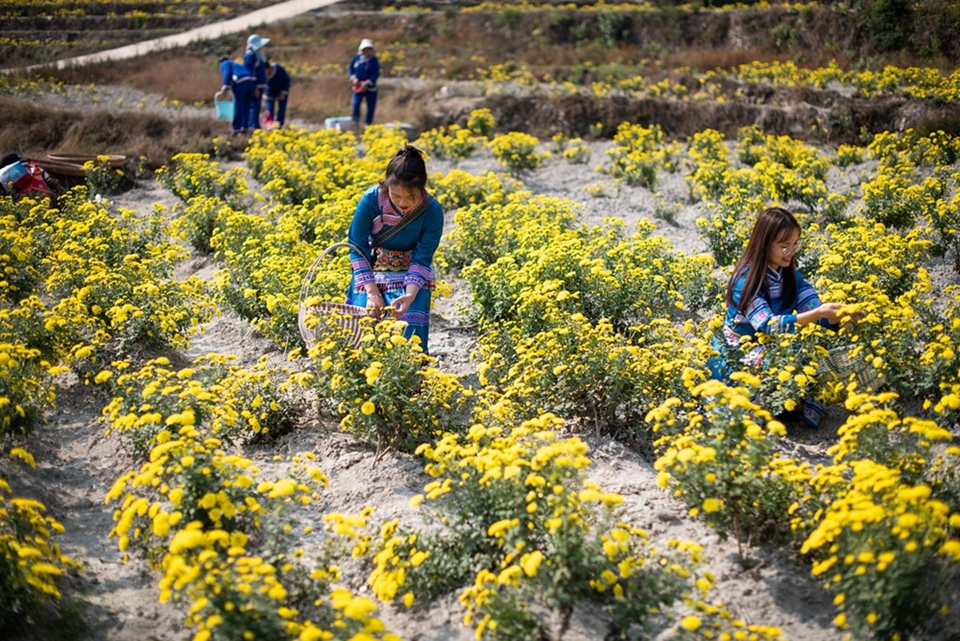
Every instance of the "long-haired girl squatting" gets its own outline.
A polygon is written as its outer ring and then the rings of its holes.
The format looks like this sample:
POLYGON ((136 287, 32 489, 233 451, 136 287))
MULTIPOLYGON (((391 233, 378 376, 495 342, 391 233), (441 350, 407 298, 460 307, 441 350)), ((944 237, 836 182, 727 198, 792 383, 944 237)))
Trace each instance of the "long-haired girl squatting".
MULTIPOLYGON (((794 216, 785 209, 775 207, 764 210, 759 216, 744 252, 737 262, 726 289, 726 314, 722 332, 724 341, 731 346, 738 346, 742 336, 755 336, 759 331, 771 335, 795 332, 797 327, 816 322, 825 327, 836 329, 840 320, 838 314, 844 305, 837 303, 822 303, 816 290, 806 282, 795 266, 794 258, 801 245, 801 228, 794 216)), ((802 420, 812 427, 818 427, 824 410, 823 402, 806 398, 801 400, 802 420)), ((714 357, 707 361, 714 378, 725 381, 736 368, 721 357, 714 357)), ((742 361, 745 365, 760 366, 766 348, 757 346, 742 361)))
POLYGON ((417 336, 424 353, 428 353, 431 291, 435 286, 433 259, 441 238, 443 226, 443 211, 439 203, 426 191, 427 175, 423 153, 406 144, 388 163, 384 180, 366 192, 357 205, 348 234, 349 242, 364 252, 362 256, 351 250, 353 276, 347 292, 346 302, 373 310, 379 314, 384 307, 392 306, 392 315, 408 324, 403 333, 408 337, 417 336))

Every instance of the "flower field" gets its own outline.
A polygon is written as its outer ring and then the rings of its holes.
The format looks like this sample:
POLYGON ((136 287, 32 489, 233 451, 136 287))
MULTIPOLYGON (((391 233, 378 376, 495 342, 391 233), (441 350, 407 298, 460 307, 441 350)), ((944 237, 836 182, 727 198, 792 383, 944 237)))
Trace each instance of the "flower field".
MULTIPOLYGON (((941 133, 880 133, 855 146, 827 148, 745 126, 733 141, 708 128, 685 140, 669 140, 658 127, 622 123, 602 157, 576 138, 541 140, 515 132, 497 135, 492 112, 478 109, 463 126, 427 131, 415 143, 451 169, 431 176, 430 188, 454 221, 436 257, 441 295, 468 288, 462 315, 476 342, 471 373, 449 371, 392 321, 368 321, 358 349, 332 324, 308 350, 297 329, 302 276, 326 246, 344 239, 355 205, 403 141, 400 129, 371 125, 359 140, 349 133, 291 128, 254 134, 241 165, 227 168, 204 154, 180 153, 158 177, 177 202, 144 213, 116 206, 79 186, 57 202, 1 198, 0 434, 10 446, 9 476, 30 475, 32 439, 43 432, 70 380, 94 390, 108 438, 123 452, 103 499, 112 511, 111 539, 124 559, 150 569, 160 602, 174 605, 192 639, 396 639, 391 624, 453 594, 468 633, 485 639, 562 638, 588 606, 606 638, 648 638, 664 631, 678 639, 785 639, 784 631, 748 618, 730 604, 701 541, 654 537, 632 517, 623 495, 593 478, 602 443, 618 442, 647 456, 678 515, 730 541, 740 573, 787 553, 822 586, 833 606, 831 635, 848 632, 858 639, 902 639, 956 626, 952 585, 960 559, 960 449, 952 444, 960 398, 960 194, 960 139, 941 133), (804 227, 799 267, 824 296, 860 319, 833 334, 811 325, 796 334, 759 337, 768 354, 762 367, 743 366, 731 387, 710 379, 706 366, 722 321, 721 291, 759 211, 774 203, 793 209, 804 227), (368 504, 352 512, 336 510, 320 437, 303 452, 289 446, 324 422, 361 443, 368 464, 405 456, 425 481, 403 510, 368 504), (540 171, 565 165, 597 177, 596 200, 637 190, 660 197, 659 212, 695 205, 704 254, 680 252, 646 219, 632 229, 615 217, 587 225, 581 204, 530 188, 540 171), (195 355, 190 345, 223 313, 244 319, 288 358, 240 364, 229 353, 195 355), (806 396, 831 403, 837 433, 820 460, 798 447, 798 431, 775 418, 806 396), (820 364, 839 356, 875 374, 873 388, 830 374, 820 364), (216 265, 210 280, 177 272, 191 255, 216 265), (484 152, 500 169, 473 174, 458 167, 484 152), (683 182, 683 198, 666 200, 664 184, 683 182)), ((60 597, 56 577, 85 572, 57 543, 65 528, 34 499, 12 498, 0 479, 0 599, 5 611, 29 612, 60 597)), ((350 267, 344 254, 323 264, 310 284, 311 300, 341 300, 350 267)))

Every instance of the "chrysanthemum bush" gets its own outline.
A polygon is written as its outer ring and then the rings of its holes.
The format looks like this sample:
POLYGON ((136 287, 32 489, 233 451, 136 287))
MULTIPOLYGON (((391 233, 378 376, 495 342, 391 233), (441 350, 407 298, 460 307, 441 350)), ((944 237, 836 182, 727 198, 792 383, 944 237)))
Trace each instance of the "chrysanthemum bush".
POLYGON ((116 524, 110 534, 117 539, 121 552, 131 550, 148 559, 155 568, 160 567, 171 543, 182 528, 193 530, 222 530, 229 534, 240 531, 249 537, 265 526, 263 520, 282 519, 281 525, 295 522, 292 515, 284 513, 291 504, 309 504, 317 495, 312 483, 326 484, 326 478, 317 468, 306 465, 301 457, 296 459, 303 469, 303 476, 311 485, 295 478, 273 480, 258 480, 260 470, 249 459, 226 452, 218 439, 207 436, 191 422, 184 421, 160 432, 147 460, 138 471, 132 471, 120 476, 106 496, 107 503, 117 502, 114 518, 116 524))
MULTIPOLYGON (((458 169, 453 169, 445 174, 436 173, 430 176, 428 184, 428 189, 441 205, 445 211, 449 211, 483 203, 490 203, 504 200, 507 193, 514 191, 519 183, 511 178, 502 176, 490 171, 477 175, 471 174, 458 169)), ((444 242, 445 247, 449 242, 446 238, 444 242)))
POLYGON ((622 222, 611 220, 594 229, 555 230, 545 243, 537 241, 549 232, 537 223, 536 212, 528 208, 522 212, 527 216, 514 224, 514 232, 519 242, 515 250, 495 261, 483 262, 476 260, 460 273, 471 283, 475 311, 482 325, 515 320, 525 327, 526 337, 541 328, 542 309, 538 300, 551 292, 564 292, 568 300, 565 306, 595 321, 605 317, 621 332, 625 332, 630 325, 711 307, 719 288, 719 281, 713 276, 708 256, 688 258, 673 250, 664 238, 652 234, 654 226, 642 220, 635 234, 628 236, 622 222))
POLYGON ((934 338, 926 343, 925 349, 919 358, 919 363, 925 372, 930 372, 934 375, 927 380, 936 381, 936 389, 927 395, 924 408, 933 412, 941 420, 955 424, 957 419, 957 411, 960 407, 960 338, 960 300, 955 293, 946 304, 944 317, 939 325, 933 326, 934 338))
POLYGON ((834 464, 816 470, 801 500, 789 509, 794 516, 793 527, 805 537, 800 551, 814 557, 813 574, 823 579, 840 611, 835 623, 842 628, 850 628, 858 638, 905 638, 925 628, 936 629, 938 613, 946 602, 946 578, 953 575, 960 560, 960 542, 953 537, 960 523, 957 507, 943 500, 952 496, 933 478, 934 460, 945 454, 951 466, 960 450, 952 446, 939 456, 932 450, 936 443, 950 440, 950 433, 930 421, 900 416, 889 406, 895 395, 854 394, 846 402, 853 414, 840 429, 841 441, 830 450, 834 455, 834 464))
POLYGON ((804 269, 807 265, 817 278, 823 278, 835 282, 849 283, 854 281, 869 282, 873 279, 873 288, 878 289, 892 299, 902 295, 927 274, 923 266, 930 254, 932 243, 925 231, 917 228, 902 232, 892 230, 881 224, 859 219, 843 226, 831 224, 822 229, 812 225, 807 231, 803 253, 798 258, 798 262, 804 269))
MULTIPOLYGON (((324 200, 332 193, 348 186, 374 184, 382 175, 382 166, 360 161, 353 134, 326 129, 309 132, 293 126, 261 133, 253 137, 243 155, 253 176, 263 184, 265 192, 276 202, 287 204, 300 204, 309 199, 324 200)), ((371 136, 384 131, 383 125, 368 128, 371 136)))
MULTIPOLYGON (((741 128, 738 133, 738 158, 746 165, 754 166, 766 160, 778 163, 786 169, 796 171, 810 179, 823 181, 830 165, 829 159, 819 150, 800 141, 787 136, 764 135, 760 128, 754 125, 741 128)), ((788 194, 788 196, 803 201, 801 194, 788 194)))
POLYGON ((82 200, 84 190, 76 189, 60 200, 60 215, 50 228, 55 249, 45 259, 47 293, 59 299, 46 316, 45 329, 56 337, 61 357, 83 374, 94 373, 111 360, 152 348, 188 347, 190 335, 217 312, 205 284, 196 277, 173 280, 174 265, 186 255, 166 237, 167 226, 159 211, 143 217, 130 210, 111 211, 108 207, 82 200))
POLYGON ((851 477, 843 480, 850 488, 825 510, 822 522, 804 543, 802 551, 823 554, 812 570, 814 576, 822 576, 830 590, 835 594, 834 603, 840 611, 835 621, 840 628, 852 628, 859 638, 892 638, 913 633, 929 623, 929 618, 944 602, 943 589, 946 577, 952 575, 960 558, 960 541, 949 538, 949 524, 960 524, 960 514, 950 515, 948 505, 930 497, 930 488, 923 484, 911 486, 901 483, 899 471, 864 458, 853 464, 851 477))
POLYGON ((789 533, 787 508, 797 499, 800 485, 810 475, 806 465, 778 457, 777 441, 786 434, 785 427, 750 399, 753 389, 759 386, 759 378, 743 373, 735 373, 732 377, 744 385, 737 387, 730 387, 718 381, 707 381, 693 389, 695 401, 682 402, 677 398, 669 399, 647 415, 655 431, 665 434, 654 443, 660 453, 655 465, 658 486, 669 489, 690 506, 691 516, 700 514, 724 537, 732 534, 737 541, 741 564, 746 560, 744 544, 781 539, 789 533))
POLYGON ((909 290, 896 298, 891 298, 873 288, 874 279, 844 283, 824 282, 824 299, 845 303, 846 312, 857 314, 860 318, 841 333, 837 346, 846 344, 849 358, 863 366, 868 366, 879 373, 879 383, 887 389, 898 393, 904 399, 929 399, 944 381, 949 380, 956 372, 956 362, 949 348, 957 333, 952 327, 956 311, 956 303, 942 307, 934 304, 936 296, 929 274, 922 268, 917 270, 916 281, 909 290))
POLYGON ((106 197, 118 193, 125 176, 121 170, 111 166, 109 155, 99 155, 93 160, 88 160, 83 163, 83 169, 86 176, 85 184, 89 192, 97 197, 106 197))
POLYGON ((195 638, 216 641, 230 641, 243 638, 274 639, 296 641, 329 639, 339 641, 361 639, 399 641, 400 637, 386 631, 384 623, 376 616, 376 604, 368 598, 355 595, 345 588, 331 588, 329 577, 338 575, 335 570, 320 568, 310 571, 305 580, 291 562, 272 563, 259 556, 246 553, 241 537, 220 531, 184 530, 180 539, 171 543, 171 553, 161 584, 163 599, 176 601, 189 608, 185 623, 196 630, 195 638))
POLYGON ((702 378, 702 365, 708 349, 704 343, 664 321, 655 321, 648 326, 635 327, 630 337, 617 333, 609 322, 602 319, 593 324, 580 313, 561 314, 555 308, 546 310, 551 327, 512 343, 503 332, 488 332, 480 340, 480 380, 498 392, 484 395, 478 404, 485 411, 492 404, 510 404, 519 417, 532 418, 542 411, 550 411, 577 421, 579 431, 610 434, 639 446, 649 445, 650 435, 643 418, 649 410, 673 395, 682 394, 702 378))
POLYGON ((119 501, 112 533, 122 551, 132 550, 146 557, 160 574, 160 602, 174 601, 186 610, 184 624, 196 631, 196 638, 224 641, 248 637, 283 639, 348 639, 365 632, 372 638, 397 639, 385 633, 383 623, 374 617, 375 604, 332 585, 339 577, 338 569, 323 562, 309 564, 294 532, 301 527, 295 511, 317 499, 319 490, 327 484, 326 476, 312 464, 314 457, 311 453, 291 457, 289 475, 267 481, 259 479, 260 471, 249 459, 223 451, 219 441, 206 435, 188 423, 175 432, 163 431, 143 468, 120 477, 106 497, 108 502, 119 501))
POLYGON ((922 136, 917 130, 908 129, 901 134, 887 131, 875 134, 867 146, 867 152, 883 166, 894 166, 905 161, 914 166, 932 168, 952 165, 960 156, 960 138, 942 131, 936 131, 922 136))
POLYGON ((616 508, 624 499, 618 494, 606 493, 583 472, 590 463, 587 446, 577 438, 561 439, 556 432, 563 422, 549 413, 504 433, 499 428, 475 424, 465 436, 447 434, 436 443, 422 446, 418 452, 429 461, 425 471, 435 478, 411 503, 424 515, 421 524, 410 527, 395 520, 384 523, 377 535, 363 534, 366 519, 353 519, 354 526, 341 528, 356 539, 356 552, 372 557, 374 566, 368 581, 381 601, 402 600, 407 607, 461 587, 460 599, 468 612, 464 623, 475 626, 477 638, 504 639, 533 638, 546 634, 561 638, 576 604, 588 600, 604 610, 609 634, 624 634, 632 625, 654 629, 668 625, 665 610, 699 587, 711 586, 712 576, 697 577, 693 571, 700 561, 699 545, 673 540, 661 554, 650 545, 646 533, 619 520, 616 508))
POLYGON ((562 151, 562 158, 571 164, 584 164, 588 163, 592 155, 591 151, 579 136, 568 141, 569 146, 562 151))
POLYGON ((0 283, 0 295, 5 300, 15 303, 37 292, 43 281, 42 261, 49 248, 50 236, 47 230, 48 221, 51 217, 49 206, 46 201, 37 201, 27 198, 15 201, 10 196, 0 197, 0 283))
POLYGON ((443 432, 457 430, 463 419, 462 412, 472 393, 455 375, 443 372, 432 366, 434 361, 421 350, 418 337, 405 338, 403 333, 406 323, 388 317, 381 320, 363 319, 364 328, 359 347, 355 348, 350 344, 350 336, 332 323, 321 332, 318 343, 308 351, 315 364, 315 376, 312 382, 320 398, 340 415, 343 429, 366 441, 375 443, 380 454, 391 448, 412 451, 422 443, 429 442, 443 432))
POLYGON ((262 441, 280 436, 291 429, 304 410, 303 392, 309 375, 269 366, 265 357, 250 369, 229 365, 230 358, 212 354, 196 359, 192 366, 176 370, 171 369, 169 358, 159 357, 132 371, 130 361, 118 361, 95 377, 95 381, 107 386, 115 398, 102 410, 111 431, 115 431, 135 455, 144 457, 157 445, 160 434, 183 425, 202 425, 212 435, 229 443, 238 442, 262 441))
POLYGON ((497 125, 496 119, 488 108, 481 108, 472 111, 468 117, 467 128, 469 130, 478 136, 489 138, 493 132, 497 125))
POLYGON ((687 142, 686 150, 689 157, 690 171, 684 178, 689 187, 691 197, 699 200, 716 199, 723 193, 725 185, 724 179, 731 165, 728 148, 722 133, 712 129, 707 129, 693 135, 687 142))
POLYGON ((0 438, 10 434, 28 434, 35 428, 45 422, 44 413, 54 407, 55 397, 54 377, 67 370, 62 366, 54 365, 42 358, 40 351, 18 343, 0 342, 0 438))
MULTIPOLYGON (((53 599, 59 599, 61 595, 57 585, 57 579, 72 568, 80 569, 80 565, 62 552, 54 537, 65 532, 63 526, 55 519, 47 515, 45 506, 37 500, 14 497, 7 480, 0 476, 0 631, 12 632, 33 622, 39 606, 53 599)), ((32 455, 20 448, 13 448, 9 456, 20 458, 33 468, 35 464, 32 455)))
POLYGON ((219 197, 198 196, 191 198, 183 207, 177 206, 179 216, 171 222, 171 233, 177 238, 188 243, 195 250, 201 254, 208 254, 212 252, 211 240, 215 229, 222 224, 221 216, 231 210, 219 197))
POLYGON ((201 197, 217 199, 235 209, 243 209, 249 192, 246 180, 247 170, 241 167, 235 167, 225 171, 221 169, 218 162, 210 159, 209 154, 191 153, 178 153, 171 158, 174 167, 164 166, 157 170, 158 179, 168 189, 180 198, 183 203, 190 203, 194 198, 201 197))
POLYGON ((631 186, 640 186, 653 190, 656 185, 658 171, 663 170, 671 172, 678 170, 678 156, 679 146, 665 141, 662 129, 656 124, 648 128, 624 122, 620 125, 614 137, 615 146, 606 152, 612 165, 599 168, 614 178, 631 186))
POLYGON ((527 190, 488 194, 484 202, 458 209, 454 216, 456 226, 444 240, 444 252, 451 265, 469 265, 478 258, 490 264, 499 258, 512 253, 524 253, 547 244, 553 237, 564 230, 572 229, 577 221, 579 209, 575 203, 567 199, 534 195, 527 190))
POLYGON ((958 187, 960 183, 960 173, 952 172, 946 184, 946 192, 943 197, 936 199, 931 207, 925 207, 926 223, 932 231, 934 240, 933 253, 937 256, 946 256, 952 253, 954 270, 960 273, 960 191, 958 187))
POLYGON ((56 378, 69 370, 60 364, 62 355, 62 341, 58 341, 54 333, 48 331, 45 326, 46 307, 38 296, 31 296, 0 310, 0 438, 8 434, 28 434, 35 428, 44 423, 46 413, 54 408, 56 395, 56 378))
POLYGON ((914 225, 917 220, 923 220, 930 217, 935 207, 935 203, 944 196, 947 188, 947 176, 942 172, 936 172, 920 180, 915 177, 913 166, 902 163, 895 166, 881 166, 874 177, 863 184, 863 215, 869 219, 896 229, 907 229, 914 225))
POLYGON ((449 128, 443 127, 423 132, 414 143, 416 147, 424 151, 431 157, 442 159, 449 159, 451 163, 456 164, 474 154, 481 146, 485 142, 484 138, 475 134, 468 128, 463 128, 453 123, 449 128))
POLYGON ((519 176, 528 171, 534 170, 540 167, 549 152, 536 152, 539 141, 536 137, 520 132, 509 132, 497 136, 491 139, 488 144, 491 151, 496 159, 514 176, 519 176))
POLYGON ((866 459, 899 470, 903 482, 912 484, 929 481, 931 465, 942 452, 939 444, 950 442, 952 438, 950 432, 932 420, 909 416, 901 417, 896 408, 897 394, 892 392, 854 391, 845 400, 845 407, 850 413, 838 430, 838 441, 827 449, 827 453, 833 455, 835 465, 852 464, 861 459, 866 459))

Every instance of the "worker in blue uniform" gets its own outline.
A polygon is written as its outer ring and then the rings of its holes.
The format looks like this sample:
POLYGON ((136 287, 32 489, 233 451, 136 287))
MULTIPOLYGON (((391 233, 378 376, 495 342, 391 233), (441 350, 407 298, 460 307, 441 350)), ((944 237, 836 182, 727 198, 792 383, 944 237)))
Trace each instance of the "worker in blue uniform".
POLYGON ((372 124, 377 100, 377 88, 376 83, 379 77, 380 69, 379 62, 375 53, 373 40, 363 39, 360 44, 358 52, 353 58, 349 66, 349 74, 353 92, 352 109, 352 121, 358 127, 360 120, 361 103, 365 98, 367 102, 367 109, 364 121, 366 125, 372 124))
POLYGON ((220 68, 222 75, 222 91, 230 90, 234 97, 234 115, 232 123, 232 133, 238 134, 250 131, 252 126, 249 120, 250 116, 249 104, 250 98, 255 89, 256 77, 243 65, 223 56, 220 60, 220 68))
POLYGON ((250 116, 251 127, 255 129, 260 128, 260 115, 262 99, 266 89, 267 81, 265 66, 267 59, 266 54, 263 48, 271 39, 261 37, 257 34, 252 34, 248 39, 243 61, 244 66, 253 74, 256 80, 255 90, 248 100, 248 108, 250 116))
POLYGON ((289 74, 278 62, 271 63, 268 61, 266 68, 267 81, 266 92, 266 111, 272 120, 282 127, 285 121, 285 116, 291 81, 289 74))

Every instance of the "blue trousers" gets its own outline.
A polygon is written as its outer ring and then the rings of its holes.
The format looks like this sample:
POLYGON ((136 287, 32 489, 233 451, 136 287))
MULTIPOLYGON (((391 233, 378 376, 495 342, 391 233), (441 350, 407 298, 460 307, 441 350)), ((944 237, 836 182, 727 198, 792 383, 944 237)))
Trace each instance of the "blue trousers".
POLYGON ((232 85, 232 91, 234 95, 234 116, 232 124, 232 131, 238 132, 250 127, 249 120, 249 104, 253 94, 255 86, 255 81, 238 82, 232 85))
POLYGON ((277 123, 282 126, 285 120, 285 114, 288 97, 281 100, 274 97, 266 96, 266 109, 277 123), (274 110, 276 106, 276 111, 274 110))
POLYGON ((359 123, 360 119, 361 102, 366 98, 367 104, 367 108, 365 122, 366 126, 372 124, 377 100, 377 91, 366 91, 361 93, 353 93, 352 112, 352 120, 359 123))
POLYGON ((249 123, 247 126, 253 129, 260 129, 260 115, 262 100, 262 96, 257 96, 255 90, 250 92, 248 107, 249 113, 249 123))

